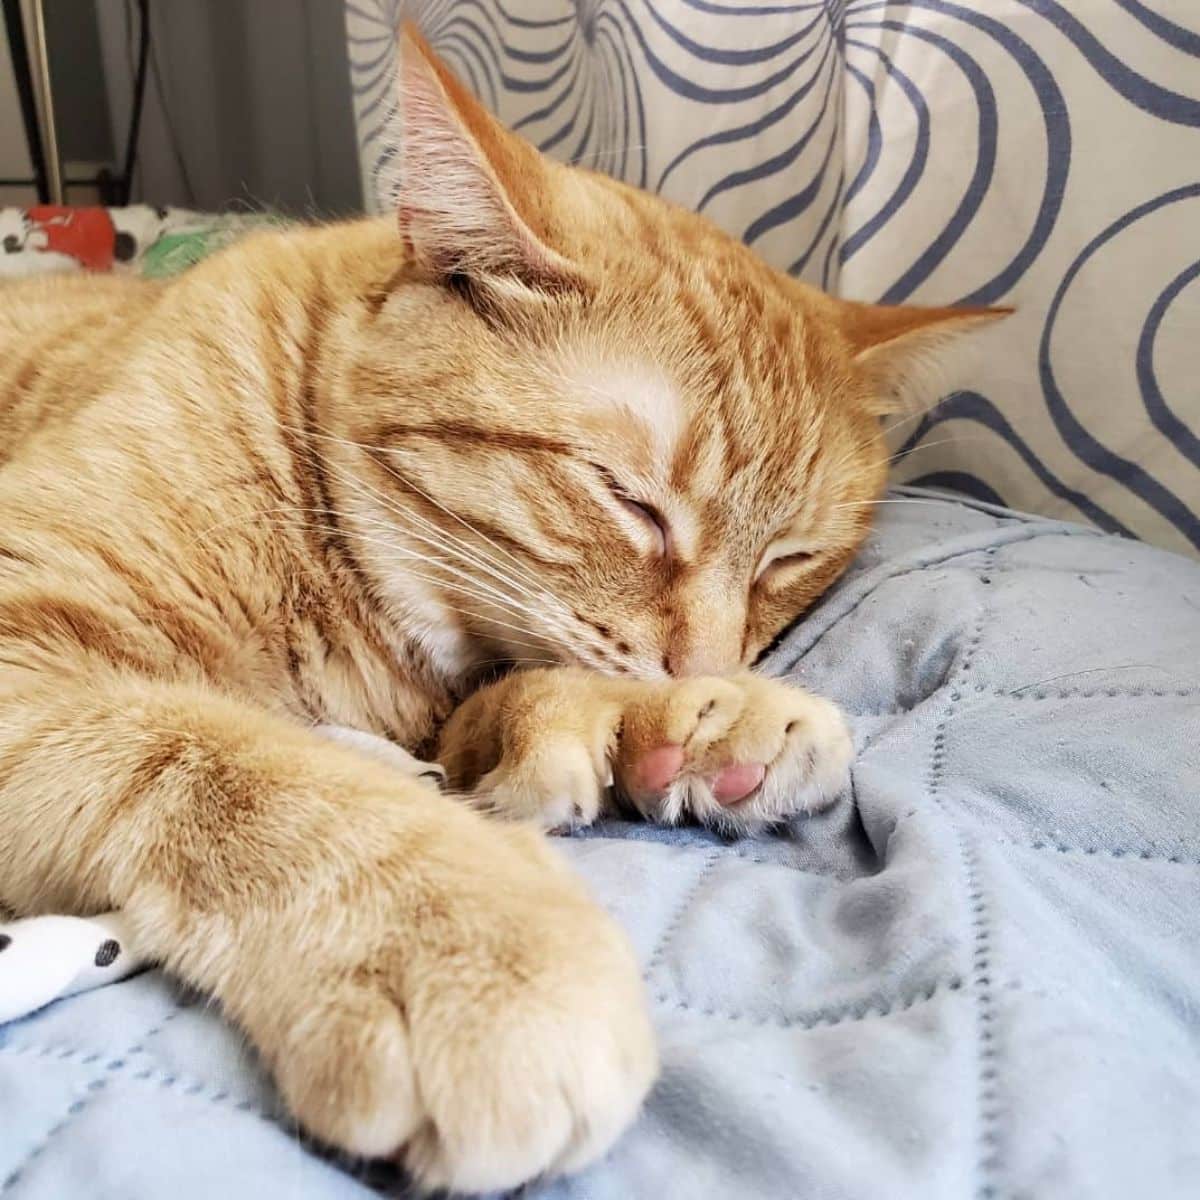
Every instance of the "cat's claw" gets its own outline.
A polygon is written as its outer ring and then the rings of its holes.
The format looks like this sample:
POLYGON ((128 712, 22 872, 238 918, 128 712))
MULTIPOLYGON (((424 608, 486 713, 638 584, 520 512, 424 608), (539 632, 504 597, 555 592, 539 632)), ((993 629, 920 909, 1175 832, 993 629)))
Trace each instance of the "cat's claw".
POLYGON ((607 791, 612 782, 611 766, 602 758, 598 761, 584 744, 551 736, 538 745, 536 752, 518 759, 504 760, 480 782, 475 795, 476 806, 509 818, 526 819, 549 831, 562 832, 592 824, 600 814, 607 791))

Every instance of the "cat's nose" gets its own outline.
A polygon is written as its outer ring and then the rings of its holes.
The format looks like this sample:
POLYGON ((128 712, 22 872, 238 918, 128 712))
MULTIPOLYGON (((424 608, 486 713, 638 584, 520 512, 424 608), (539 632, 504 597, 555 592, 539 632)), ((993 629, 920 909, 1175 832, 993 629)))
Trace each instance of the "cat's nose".
POLYGON ((669 648, 664 656, 663 665, 667 673, 674 678, 726 675, 738 668, 739 662, 736 652, 730 652, 717 645, 700 643, 686 645, 677 644, 669 648))
POLYGON ((664 640, 663 667, 668 674, 676 678, 728 674, 739 668, 746 625, 745 602, 739 591, 740 582, 732 578, 730 571, 722 568, 708 568, 683 574, 666 598, 671 618, 664 640))

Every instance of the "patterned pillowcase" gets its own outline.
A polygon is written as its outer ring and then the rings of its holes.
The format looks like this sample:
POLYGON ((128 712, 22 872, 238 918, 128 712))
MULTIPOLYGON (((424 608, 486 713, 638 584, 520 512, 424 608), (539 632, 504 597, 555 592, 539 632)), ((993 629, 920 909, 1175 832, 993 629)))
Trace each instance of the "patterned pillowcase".
POLYGON ((347 0, 347 28, 366 195, 390 152, 385 133, 395 28, 405 11, 494 110, 550 153, 614 173, 705 212, 780 267, 847 296, 893 302, 1016 304, 1019 313, 991 334, 971 391, 956 393, 895 432, 899 478, 947 486, 1017 507, 1076 519, 1194 553, 1200 550, 1200 180, 1200 7, 1191 0, 993 0, 987 6, 949 0, 664 0, 637 6, 598 0, 541 0, 481 5, 471 0, 347 0))

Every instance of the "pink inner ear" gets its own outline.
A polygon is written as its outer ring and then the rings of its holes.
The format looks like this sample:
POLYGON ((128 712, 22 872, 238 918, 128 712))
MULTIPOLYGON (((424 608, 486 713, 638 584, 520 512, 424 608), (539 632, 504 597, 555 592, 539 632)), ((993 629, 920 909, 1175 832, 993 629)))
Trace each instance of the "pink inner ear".
POLYGON ((405 38, 401 44, 398 81, 399 92, 398 123, 394 136, 400 150, 396 160, 397 175, 391 180, 401 230, 419 257, 441 269, 455 270, 482 255, 487 248, 511 255, 514 248, 505 244, 514 237, 513 216, 483 151, 469 131, 434 68, 416 44, 405 38))
POLYGON ((399 101, 391 140, 400 148, 383 182, 389 204, 396 204, 401 233, 415 259, 439 275, 510 275, 535 286, 551 289, 581 286, 577 269, 544 241, 531 224, 525 205, 546 190, 541 177, 547 167, 534 147, 502 127, 430 51, 407 36, 401 40, 398 74, 399 101))

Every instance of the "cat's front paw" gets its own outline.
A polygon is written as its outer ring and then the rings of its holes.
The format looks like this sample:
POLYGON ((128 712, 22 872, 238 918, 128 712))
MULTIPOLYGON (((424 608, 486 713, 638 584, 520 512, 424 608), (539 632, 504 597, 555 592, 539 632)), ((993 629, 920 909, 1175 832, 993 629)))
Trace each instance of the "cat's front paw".
POLYGON ((464 792, 471 806, 495 816, 522 821, 550 830, 563 830, 591 824, 604 809, 613 780, 611 760, 628 683, 574 668, 521 671, 475 693, 453 714, 442 734, 439 758, 446 765, 450 787, 464 792))
POLYGON ((626 709, 615 761, 616 785, 620 796, 650 820, 673 824, 687 817, 732 832, 742 832, 829 805, 846 785, 854 746, 840 710, 828 701, 780 681, 745 673, 733 678, 689 678, 645 694, 626 709))
POLYGON ((273 996, 262 1036, 286 1102, 304 1127, 321 1139, 356 1155, 397 1157, 423 1187, 470 1193, 515 1187, 532 1178, 574 1170, 599 1156, 633 1118, 657 1072, 657 1059, 637 965, 621 933, 544 844, 528 830, 491 826, 475 846, 456 841, 422 848, 421 866, 398 892, 391 918, 380 894, 353 900, 302 964, 292 964, 288 1004, 273 996))
POLYGON ((621 680, 572 669, 521 672, 475 695, 452 717, 443 751, 453 786, 470 789, 469 802, 486 811, 553 829, 586 825, 621 801, 653 821, 673 824, 688 817, 731 832, 742 832, 828 805, 845 786, 853 746, 843 718, 834 704, 788 684, 746 672, 730 678, 706 677, 663 680, 621 680))

